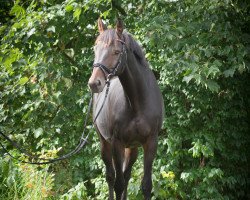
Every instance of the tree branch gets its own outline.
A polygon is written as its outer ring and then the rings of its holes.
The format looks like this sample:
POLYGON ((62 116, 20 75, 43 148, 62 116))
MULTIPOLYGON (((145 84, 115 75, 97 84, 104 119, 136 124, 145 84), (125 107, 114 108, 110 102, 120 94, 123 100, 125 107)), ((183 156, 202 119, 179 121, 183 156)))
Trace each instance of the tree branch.
POLYGON ((116 0, 112 0, 111 3, 112 8, 114 8, 124 16, 128 16, 127 15, 125 11, 121 6, 116 0))

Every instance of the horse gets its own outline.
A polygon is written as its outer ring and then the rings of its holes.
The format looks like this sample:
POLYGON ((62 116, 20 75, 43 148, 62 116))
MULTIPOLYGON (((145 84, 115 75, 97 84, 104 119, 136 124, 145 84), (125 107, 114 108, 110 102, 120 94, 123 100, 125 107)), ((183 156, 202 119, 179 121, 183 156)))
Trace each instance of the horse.
POLYGON ((124 30, 123 23, 120 19, 117 20, 115 29, 107 28, 99 17, 98 24, 99 35, 95 42, 94 51, 95 55, 92 74, 89 79, 88 84, 93 94, 93 117, 98 116, 94 123, 95 128, 100 138, 101 156, 106 168, 106 179, 109 190, 109 200, 114 200, 114 192, 117 200, 123 200, 127 199, 127 187, 131 175, 132 167, 136 160, 138 155, 138 148, 142 145, 144 156, 144 173, 141 185, 142 192, 145 200, 151 199, 152 183, 152 166, 157 150, 158 133, 162 125, 164 113, 164 105, 162 96, 155 77, 149 66, 142 49, 132 36, 124 30), (109 86, 109 93, 105 92, 109 86))

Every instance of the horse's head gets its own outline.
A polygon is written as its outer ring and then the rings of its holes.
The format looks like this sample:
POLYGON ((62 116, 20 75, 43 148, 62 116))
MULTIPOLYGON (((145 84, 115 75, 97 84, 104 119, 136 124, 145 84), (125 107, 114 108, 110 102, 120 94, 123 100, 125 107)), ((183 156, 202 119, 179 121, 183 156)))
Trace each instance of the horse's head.
POLYGON ((125 66, 126 52, 126 48, 122 33, 123 31, 123 26, 122 21, 118 20, 116 25, 116 29, 107 29, 103 23, 101 19, 98 19, 98 27, 100 35, 98 36, 94 47, 95 57, 93 67, 93 71, 88 83, 89 87, 91 88, 92 92, 97 93, 102 92, 107 80, 109 80, 112 76, 116 76, 120 75, 123 71, 125 66))

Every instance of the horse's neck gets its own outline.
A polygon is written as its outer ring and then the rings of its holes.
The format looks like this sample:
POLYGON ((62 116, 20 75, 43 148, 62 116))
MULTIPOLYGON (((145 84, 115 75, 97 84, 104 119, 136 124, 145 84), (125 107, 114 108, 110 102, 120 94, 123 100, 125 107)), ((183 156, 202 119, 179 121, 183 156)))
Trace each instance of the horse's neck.
POLYGON ((140 64, 136 59, 133 54, 128 54, 128 61, 123 73, 119 77, 121 83, 125 92, 125 95, 127 95, 129 102, 135 112, 140 112, 142 109, 144 105, 145 101, 147 97, 146 93, 147 91, 147 76, 149 72, 149 70, 144 66, 140 66, 140 64))

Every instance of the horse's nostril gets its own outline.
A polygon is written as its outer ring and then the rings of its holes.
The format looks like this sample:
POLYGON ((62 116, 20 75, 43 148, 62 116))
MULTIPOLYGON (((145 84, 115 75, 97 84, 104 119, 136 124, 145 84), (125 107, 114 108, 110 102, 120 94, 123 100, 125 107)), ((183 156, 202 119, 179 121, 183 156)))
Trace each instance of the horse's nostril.
POLYGON ((97 80, 97 86, 100 86, 101 85, 101 81, 99 80, 97 80))

